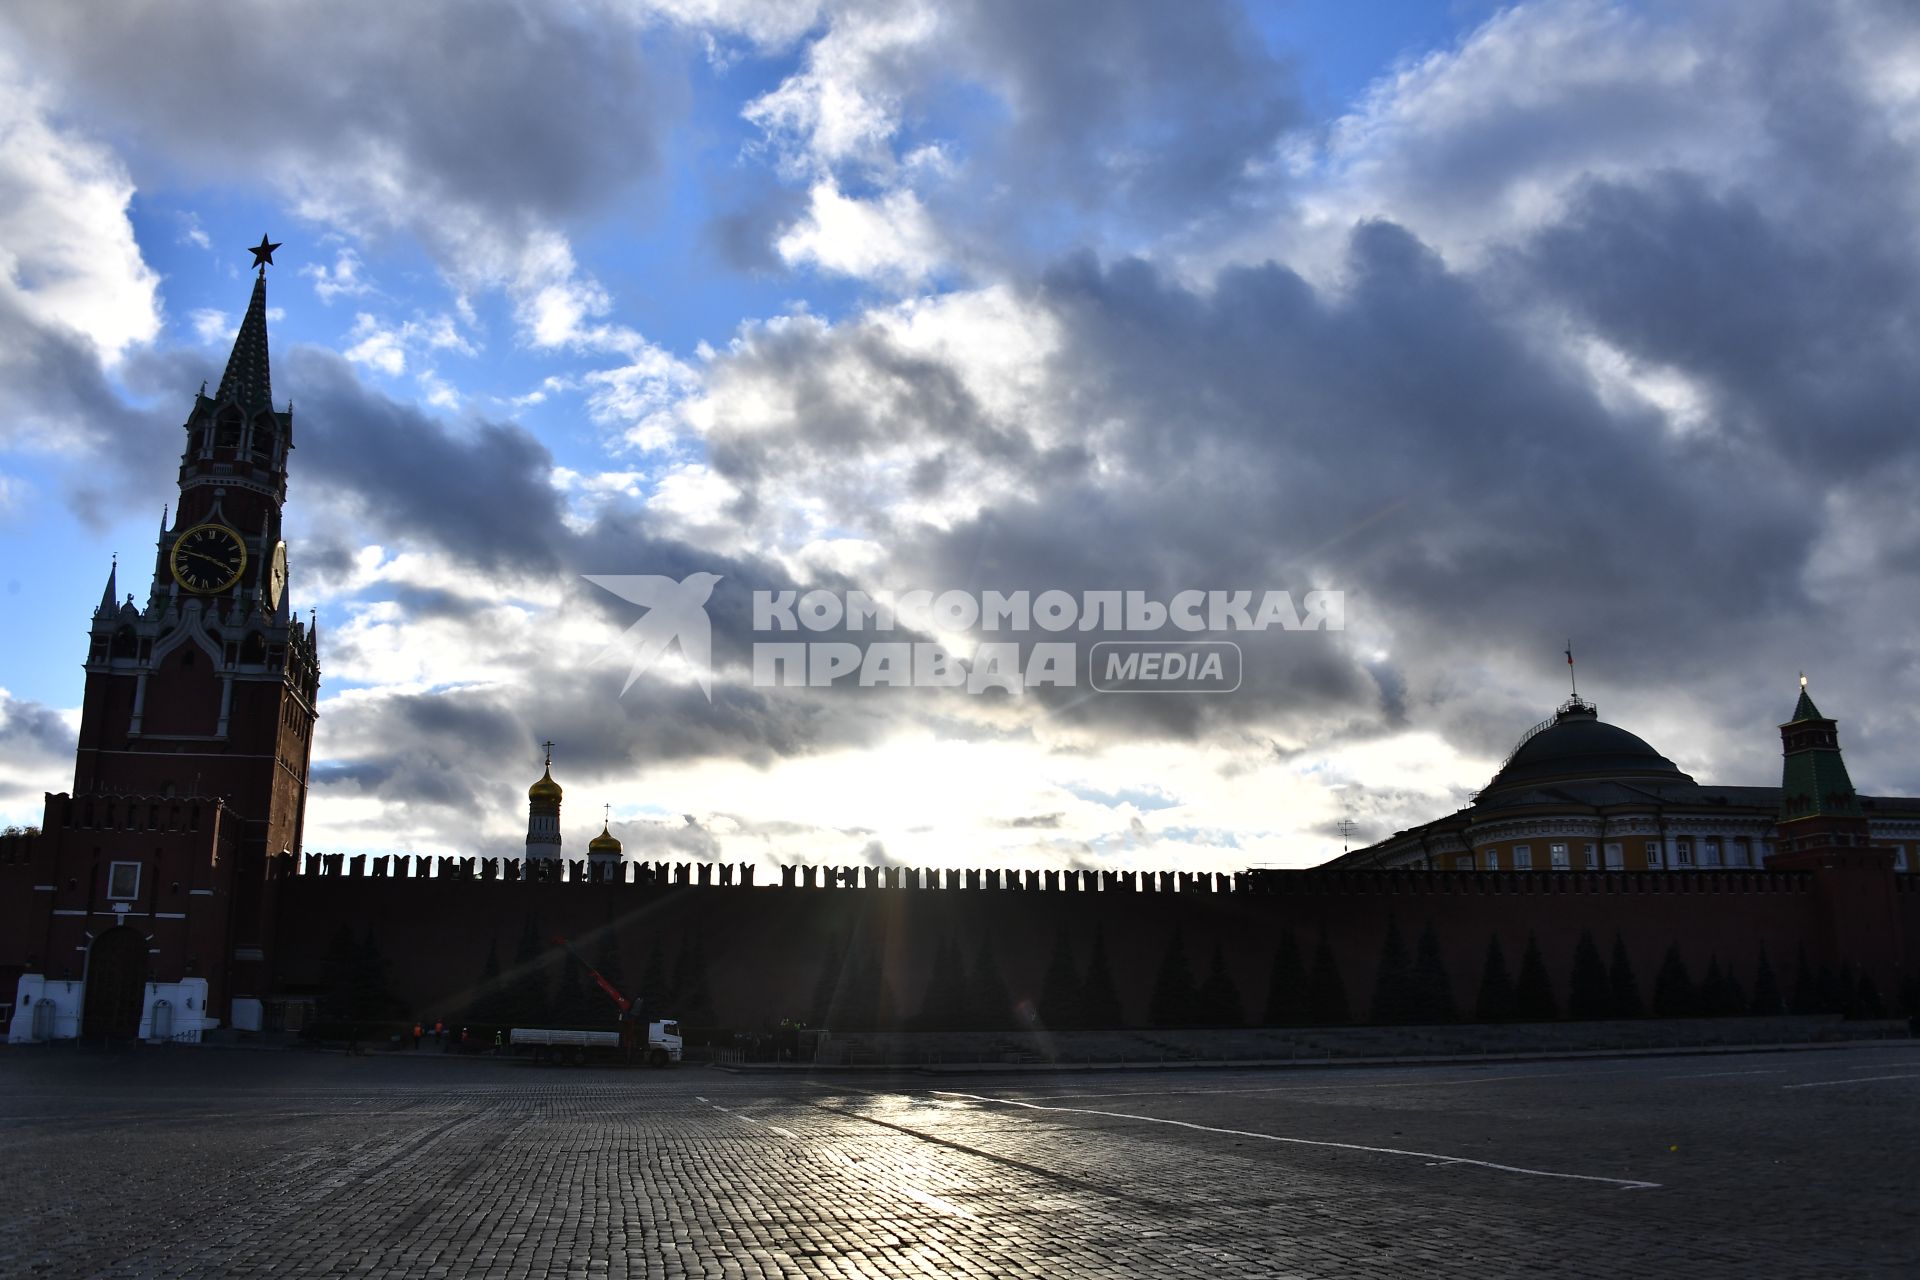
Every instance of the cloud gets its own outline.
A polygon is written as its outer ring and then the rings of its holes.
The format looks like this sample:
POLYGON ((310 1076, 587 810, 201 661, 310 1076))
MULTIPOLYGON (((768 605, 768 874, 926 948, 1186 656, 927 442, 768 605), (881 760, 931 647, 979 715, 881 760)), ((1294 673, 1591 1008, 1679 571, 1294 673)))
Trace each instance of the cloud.
POLYGON ((330 266, 323 263, 308 264, 300 268, 299 274, 314 281, 314 291, 323 303, 330 305, 340 297, 359 297, 377 292, 375 286, 361 274, 363 266, 358 254, 351 247, 343 247, 337 251, 334 263, 330 266))
MULTIPOLYGON (((1283 64, 1231 6, 775 5, 723 10, 694 0, 530 15, 493 5, 448 41, 431 5, 376 24, 319 23, 284 103, 265 94, 293 57, 275 30, 233 89, 264 116, 218 138, 209 87, 166 92, 197 63, 132 68, 113 85, 150 16, 103 35, 58 12, 10 16, 17 37, 127 142, 128 169, 186 155, 212 173, 263 172, 312 214, 362 237, 418 236, 456 292, 458 315, 359 301, 346 355, 295 346, 283 378, 298 401, 296 592, 330 605, 315 842, 514 852, 534 741, 563 734, 570 806, 675 815, 622 825, 642 847, 780 859, 857 857, 870 843, 896 859, 1219 866, 1311 858, 1341 811, 1382 829, 1450 808, 1556 698, 1569 634, 1602 710, 1710 780, 1768 782, 1791 671, 1814 671, 1866 789, 1920 790, 1901 693, 1915 693, 1909 600, 1920 586, 1919 449, 1912 442, 1920 120, 1913 23, 1895 6, 1525 4, 1504 9, 1448 48, 1401 63, 1324 129, 1303 121, 1283 64), (1109 591, 1343 589, 1348 632, 1244 636, 1248 679, 1234 698, 760 690, 746 680, 753 586, 1109 591), (680 359, 641 332, 575 229, 647 185, 681 101, 675 52, 747 82, 749 147, 707 232, 736 265, 831 285, 680 359), (561 366, 514 375, 524 404, 578 390, 615 456, 556 458, 533 423, 404 405, 361 379, 411 375, 431 405, 459 403, 434 361, 474 352, 473 290, 505 294, 526 356, 561 366), (579 586, 581 572, 716 572, 714 704, 667 667, 623 698, 593 655, 632 618, 579 586), (325 109, 390 66, 412 36, 421 79, 325 109)), ((90 499, 141 467, 163 478, 178 421, 137 406, 194 384, 218 354, 96 335, 26 283, 0 297, 0 432, 109 459, 90 499)), ((45 196, 91 198, 88 226, 123 226, 130 182, 110 155, 29 110, 63 161, 19 165, 45 196)), ((308 273, 332 299, 378 297, 345 252, 308 273)), ((121 264, 111 283, 139 302, 138 273, 121 264)), ((179 24, 218 48, 217 22, 179 24)))
POLYGON ((67 334, 80 335, 103 360, 117 361, 132 345, 152 340, 160 329, 157 277, 143 260, 126 210, 134 188, 124 168, 110 150, 77 131, 50 123, 51 98, 43 85, 28 78, 10 52, 0 46, 0 301, 16 323, 46 330, 46 341, 63 342, 67 334))
POLYGON ((0 826, 39 826, 42 820, 45 793, 64 790, 70 785, 74 752, 77 744, 75 717, 66 715, 44 705, 18 697, 0 687, 0 826))
MULTIPOLYGON (((432 255, 458 290, 507 289, 543 342, 556 291, 591 297, 598 285, 575 276, 560 224, 597 211, 658 172, 661 134, 683 110, 685 89, 668 56, 676 45, 651 11, 626 15, 638 25, 609 31, 588 20, 592 9, 533 10, 506 0, 389 5, 363 0, 344 6, 300 0, 245 26, 244 50, 231 12, 143 8, 106 27, 57 5, 20 8, 3 20, 12 44, 72 100, 128 138, 133 169, 275 186, 306 217, 360 237, 412 236, 432 255), (204 74, 210 59, 227 69, 219 77, 204 74)), ((318 288, 354 290, 358 281, 338 257, 318 288)), ((121 325, 139 311, 115 307, 121 325)))
POLYGON ((236 327, 231 314, 215 308, 201 308, 188 313, 187 317, 197 341, 204 345, 215 346, 231 341, 236 327))
POLYGON ((1264 47, 1239 8, 1229 3, 1021 4, 969 0, 960 4, 834 5, 822 32, 804 47, 800 67, 745 108, 745 119, 760 129, 783 177, 809 187, 808 209, 775 238, 781 258, 896 286, 915 284, 949 258, 974 271, 1021 256, 1024 244, 1057 247, 1063 219, 1079 233, 1137 243, 1139 236, 1210 219, 1240 200, 1286 134, 1305 124, 1286 70, 1264 47), (990 108, 960 113, 953 104, 985 100, 990 108))
POLYGON ((867 279, 890 279, 906 284, 916 283, 934 272, 943 260, 940 236, 920 202, 909 192, 896 190, 869 202, 845 197, 830 180, 812 186, 807 214, 780 234, 776 248, 782 259, 793 265, 811 264, 825 270, 867 279))

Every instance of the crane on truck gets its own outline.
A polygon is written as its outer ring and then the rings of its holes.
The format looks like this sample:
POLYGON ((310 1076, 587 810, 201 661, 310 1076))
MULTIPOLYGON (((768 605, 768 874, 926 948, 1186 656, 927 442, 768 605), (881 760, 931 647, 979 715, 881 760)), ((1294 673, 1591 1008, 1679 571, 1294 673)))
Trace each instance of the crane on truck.
POLYGON ((637 1006, 580 955, 563 935, 555 935, 552 941, 576 960, 601 990, 614 1002, 619 1011, 620 1030, 611 1032, 539 1028, 512 1028, 509 1041, 517 1053, 528 1053, 537 1061, 570 1061, 580 1066, 590 1059, 643 1063, 659 1068, 682 1060, 684 1043, 677 1020, 644 1020, 644 1002, 637 1006))

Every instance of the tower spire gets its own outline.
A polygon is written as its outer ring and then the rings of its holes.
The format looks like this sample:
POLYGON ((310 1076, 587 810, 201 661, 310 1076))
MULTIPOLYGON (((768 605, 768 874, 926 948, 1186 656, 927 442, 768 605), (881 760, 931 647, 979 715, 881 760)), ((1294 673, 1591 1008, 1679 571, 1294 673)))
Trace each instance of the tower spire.
POLYGON ((117 607, 117 552, 113 558, 101 601, 99 611, 100 616, 105 616, 117 607))
POLYGON ((261 272, 256 277, 247 310, 238 333, 217 393, 217 400, 232 399, 248 410, 271 406, 271 396, 264 267, 271 259, 271 250, 280 246, 270 245, 264 254, 257 248, 253 250, 261 272))
POLYGON ((1788 851, 1832 845, 1867 845, 1869 828, 1842 757, 1835 721, 1821 714, 1811 698, 1802 674, 1798 699, 1791 719, 1780 727, 1783 747, 1782 794, 1779 822, 1782 847, 1788 851))

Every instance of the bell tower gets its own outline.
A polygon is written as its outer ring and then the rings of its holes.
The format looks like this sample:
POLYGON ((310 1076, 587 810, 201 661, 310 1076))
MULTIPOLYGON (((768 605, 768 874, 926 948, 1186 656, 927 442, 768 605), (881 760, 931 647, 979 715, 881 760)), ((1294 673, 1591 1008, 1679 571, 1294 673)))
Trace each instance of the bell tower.
POLYGON ((175 499, 159 527, 151 577, 122 597, 116 562, 89 628, 84 692, 72 792, 48 797, 35 877, 45 921, 19 942, 22 968, 47 982, 45 997, 73 1004, 50 1020, 58 1035, 153 1036, 224 1024, 258 1028, 271 977, 276 881, 301 850, 319 676, 317 627, 293 614, 282 523, 294 426, 291 405, 276 409, 271 393, 265 274, 277 246, 264 238, 253 250, 258 273, 219 387, 210 397, 203 384, 186 417, 175 499))

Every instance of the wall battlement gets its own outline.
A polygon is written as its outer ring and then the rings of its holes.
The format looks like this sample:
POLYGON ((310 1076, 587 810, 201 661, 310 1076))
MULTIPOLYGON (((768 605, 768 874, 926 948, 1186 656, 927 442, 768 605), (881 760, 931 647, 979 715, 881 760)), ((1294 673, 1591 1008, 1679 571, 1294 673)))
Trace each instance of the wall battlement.
MULTIPOLYGON (((1287 895, 1305 893, 1441 897, 1465 895, 1806 893, 1812 886, 1811 872, 1727 869, 1672 872, 1325 870, 1251 870, 1238 873, 938 868, 887 866, 840 867, 791 865, 780 867, 779 888, 833 891, 940 891, 1109 894, 1287 895)), ((553 861, 419 855, 359 855, 315 853, 300 859, 273 858, 268 871, 272 878, 434 879, 456 881, 755 888, 757 868, 753 864, 630 861, 597 867, 583 860, 553 861)))

